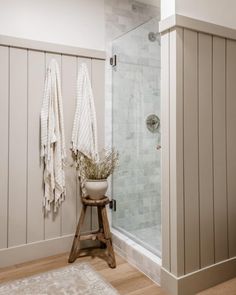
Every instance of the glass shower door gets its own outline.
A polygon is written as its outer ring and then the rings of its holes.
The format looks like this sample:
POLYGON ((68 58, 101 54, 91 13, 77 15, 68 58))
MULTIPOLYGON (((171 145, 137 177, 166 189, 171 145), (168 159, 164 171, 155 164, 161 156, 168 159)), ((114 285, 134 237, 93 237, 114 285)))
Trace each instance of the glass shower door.
POLYGON ((154 19, 119 38, 113 42, 113 54, 117 56, 117 64, 113 69, 113 145, 120 153, 119 167, 113 175, 112 197, 116 200, 116 210, 113 214, 112 218, 114 227, 156 254, 160 256, 161 246, 161 206, 160 185, 161 181, 160 168, 160 128, 159 124, 160 112, 160 42, 159 37, 155 32, 157 29, 158 20, 154 19))

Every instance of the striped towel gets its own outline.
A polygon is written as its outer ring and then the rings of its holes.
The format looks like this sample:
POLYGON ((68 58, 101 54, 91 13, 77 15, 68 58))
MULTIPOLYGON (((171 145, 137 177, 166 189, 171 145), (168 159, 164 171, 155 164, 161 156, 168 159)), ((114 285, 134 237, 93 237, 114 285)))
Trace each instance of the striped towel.
POLYGON ((54 211, 55 213, 65 197, 65 180, 64 165, 66 157, 63 111, 61 89, 60 72, 56 60, 52 59, 47 69, 43 101, 41 112, 41 156, 44 163, 44 183, 45 187, 44 196, 44 201, 43 203, 46 211, 50 211, 53 203, 54 211))
POLYGON ((83 174, 83 170, 81 158, 85 156, 96 161, 99 159, 98 153, 97 134, 97 127, 96 114, 91 84, 87 67, 85 63, 83 63, 80 68, 78 73, 77 86, 77 102, 74 120, 72 135, 72 150, 76 157, 77 158, 79 174, 81 180, 81 184, 82 192, 85 192, 84 188, 85 178, 83 174))

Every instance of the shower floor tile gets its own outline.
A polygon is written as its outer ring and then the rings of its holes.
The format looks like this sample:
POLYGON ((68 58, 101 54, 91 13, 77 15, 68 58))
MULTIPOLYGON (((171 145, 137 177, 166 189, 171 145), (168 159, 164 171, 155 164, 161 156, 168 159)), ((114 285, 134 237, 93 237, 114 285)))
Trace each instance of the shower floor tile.
POLYGON ((139 243, 147 249, 156 254, 159 256, 160 256, 161 250, 161 225, 155 225, 151 227, 138 229, 130 231, 130 232, 134 238, 134 239, 139 241, 139 243))

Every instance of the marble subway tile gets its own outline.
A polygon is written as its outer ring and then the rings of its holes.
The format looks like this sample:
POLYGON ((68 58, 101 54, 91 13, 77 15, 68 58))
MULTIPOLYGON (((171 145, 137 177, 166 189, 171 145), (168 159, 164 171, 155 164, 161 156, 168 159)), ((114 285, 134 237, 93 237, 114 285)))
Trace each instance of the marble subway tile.
MULTIPOLYGON (((106 64, 105 131, 105 138, 106 146, 114 145, 120 152, 120 165, 115 174, 111 185, 113 197, 117 199, 117 211, 112 217, 115 225, 129 231, 141 239, 142 237, 149 238, 153 233, 160 224, 160 156, 155 147, 159 141, 159 137, 147 131, 145 124, 146 116, 151 113, 155 113, 160 116, 160 84, 158 80, 160 76, 160 57, 157 53, 160 48, 159 42, 150 42, 147 35, 151 31, 156 31, 160 12, 156 7, 144 4, 140 1, 128 0, 105 0, 107 54, 112 56, 112 52, 118 54, 118 64, 116 70, 111 68, 108 60, 106 64)), ((151 245, 159 251, 160 245, 159 241, 149 239, 151 245)), ((126 255, 132 255, 131 249, 126 255)), ((113 244, 118 244, 116 239, 113 244)), ((119 245, 125 251, 123 245, 119 245)))

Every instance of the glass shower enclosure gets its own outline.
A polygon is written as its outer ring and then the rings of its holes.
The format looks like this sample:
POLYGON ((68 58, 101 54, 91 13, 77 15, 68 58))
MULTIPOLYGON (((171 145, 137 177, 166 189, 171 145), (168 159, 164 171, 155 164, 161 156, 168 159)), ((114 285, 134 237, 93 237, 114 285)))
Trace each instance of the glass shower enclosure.
POLYGON ((116 56, 116 65, 113 65, 113 103, 112 126, 113 130, 112 135, 113 147, 119 151, 119 166, 113 176, 112 187, 112 196, 116 203, 116 209, 112 214, 113 227, 147 249, 160 257, 161 253, 161 180, 160 158, 161 154, 160 138, 161 134, 160 107, 160 37, 157 32, 158 28, 158 19, 155 18, 113 41, 113 56, 116 56))

